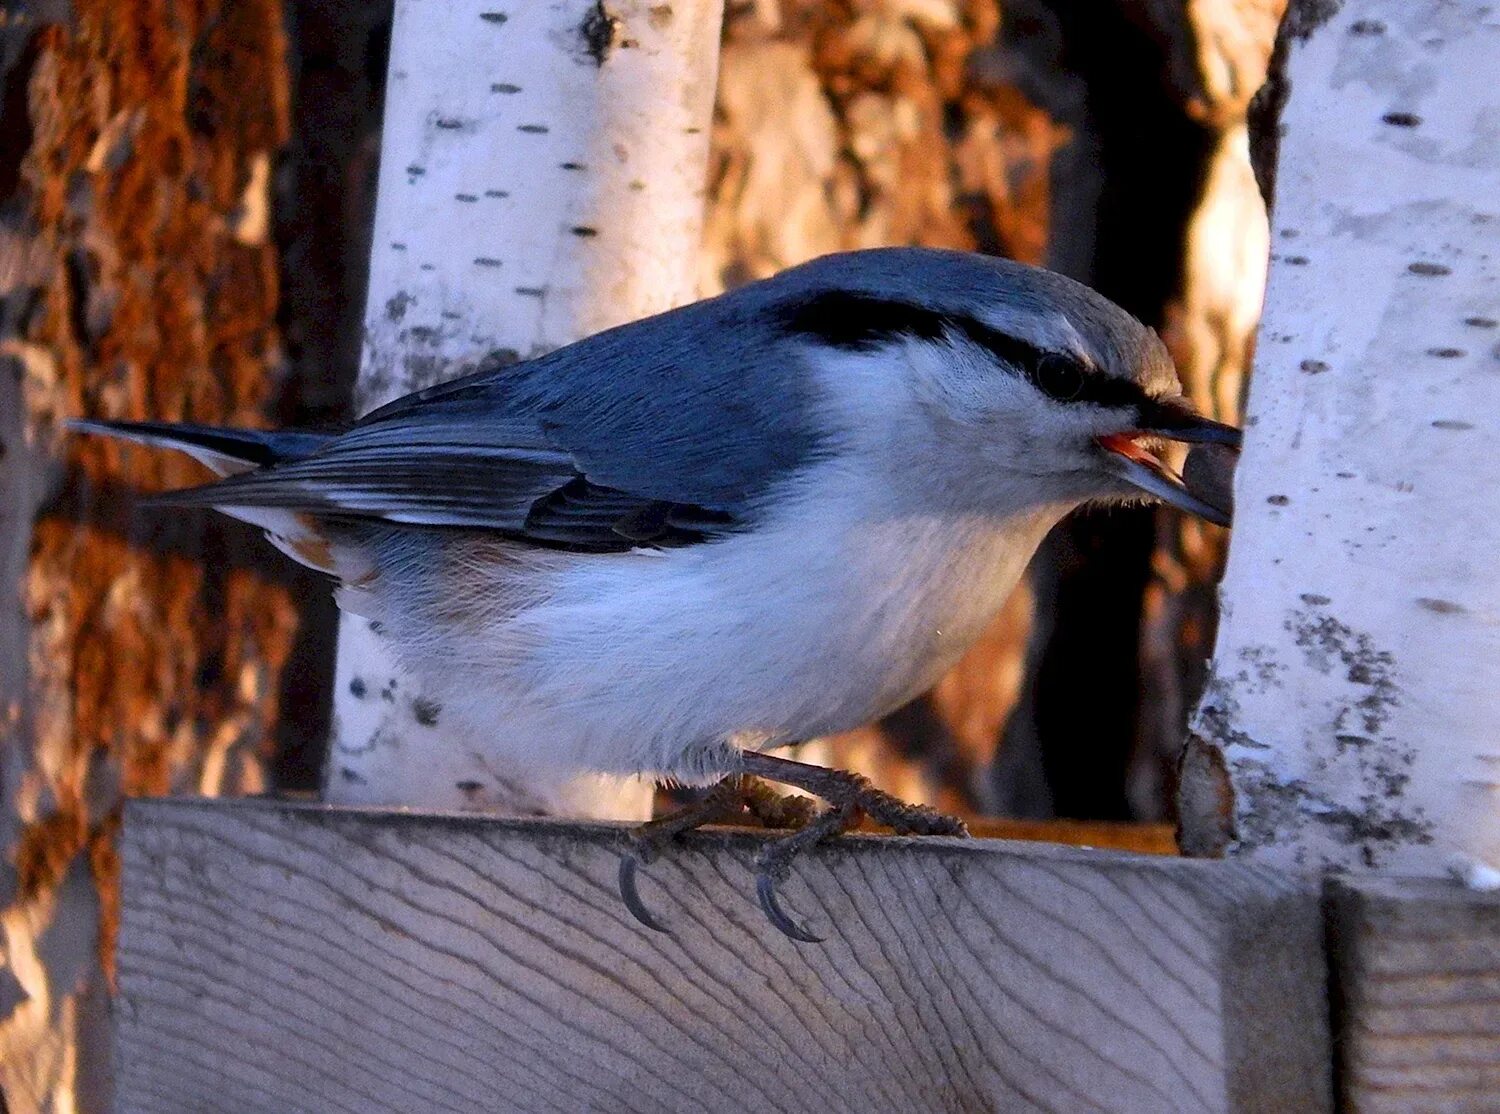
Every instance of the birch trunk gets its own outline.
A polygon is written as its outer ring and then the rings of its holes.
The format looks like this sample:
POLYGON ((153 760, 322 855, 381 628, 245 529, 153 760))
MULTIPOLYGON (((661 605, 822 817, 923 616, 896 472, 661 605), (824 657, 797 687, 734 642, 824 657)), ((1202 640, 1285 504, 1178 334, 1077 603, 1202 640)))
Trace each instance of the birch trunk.
MULTIPOLYGON (((486 353, 505 349, 522 359, 693 298, 721 12, 718 0, 615 0, 502 6, 480 0, 399 0, 396 6, 358 402, 362 409, 468 370, 486 353)), ((445 733, 416 684, 398 673, 366 621, 346 618, 340 629, 333 737, 324 788, 331 801, 625 816, 646 813, 652 787, 637 783, 613 787, 589 779, 567 785, 540 784, 526 769, 500 769, 445 733)))
POLYGON ((1284 104, 1272 234, 1272 265, 1237 489, 1237 520, 1223 592, 1223 617, 1208 691, 1196 715, 1184 833, 1202 850, 1221 845, 1236 825, 1240 852, 1292 866, 1436 872, 1455 855, 1500 863, 1500 583, 1493 571, 1500 548, 1500 331, 1500 158, 1499 11, 1479 0, 1353 0, 1341 5, 1294 3, 1285 32, 1284 104))

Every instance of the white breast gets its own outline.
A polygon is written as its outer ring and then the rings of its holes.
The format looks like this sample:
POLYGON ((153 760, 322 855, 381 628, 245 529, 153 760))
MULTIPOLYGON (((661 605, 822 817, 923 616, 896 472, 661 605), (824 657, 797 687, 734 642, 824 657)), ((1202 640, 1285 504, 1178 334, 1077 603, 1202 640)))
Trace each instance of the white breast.
MULTIPOLYGON (((446 691, 449 710, 470 723, 477 745, 520 753, 529 762, 616 773, 650 773, 701 782, 722 773, 730 742, 791 741, 847 729, 868 721, 926 690, 962 654, 1002 605, 1058 510, 1035 511, 1003 521, 910 515, 882 508, 874 484, 830 465, 811 479, 820 496, 790 503, 778 521, 716 542, 673 550, 568 558, 534 605, 486 619, 458 660, 434 643, 433 661, 412 662, 446 691)), ((496 583, 496 594, 514 594, 514 585, 496 583)))

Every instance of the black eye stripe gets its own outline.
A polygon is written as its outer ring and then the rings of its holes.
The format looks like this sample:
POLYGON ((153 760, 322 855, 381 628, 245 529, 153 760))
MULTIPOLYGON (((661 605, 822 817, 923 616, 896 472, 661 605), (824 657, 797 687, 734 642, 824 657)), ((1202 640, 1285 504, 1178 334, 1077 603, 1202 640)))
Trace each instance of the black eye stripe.
POLYGON ((908 336, 930 339, 940 339, 950 322, 944 315, 907 303, 845 292, 830 291, 781 306, 779 316, 781 324, 790 331, 813 336, 829 346, 852 350, 869 350, 908 336))
POLYGON ((787 330, 811 336, 832 347, 855 351, 868 351, 910 336, 933 341, 955 332, 995 355, 1044 393, 1058 401, 1088 403, 1111 407, 1150 407, 1153 401, 1137 383, 1102 374, 1065 353, 1045 350, 965 316, 946 314, 903 302, 847 292, 828 291, 781 307, 779 320, 787 330))

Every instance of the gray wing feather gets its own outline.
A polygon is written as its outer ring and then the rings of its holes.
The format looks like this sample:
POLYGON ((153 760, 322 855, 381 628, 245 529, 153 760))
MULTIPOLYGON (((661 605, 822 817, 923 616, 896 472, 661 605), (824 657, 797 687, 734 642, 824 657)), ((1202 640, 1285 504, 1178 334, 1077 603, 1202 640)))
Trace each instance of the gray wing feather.
POLYGON ((164 502, 289 508, 320 514, 374 518, 414 525, 471 527, 495 530, 545 545, 614 550, 641 544, 686 544, 749 523, 768 491, 802 466, 818 449, 809 418, 805 370, 794 348, 765 333, 764 314, 730 294, 595 336, 523 364, 486 366, 469 376, 406 396, 373 412, 311 456, 163 497, 164 502))

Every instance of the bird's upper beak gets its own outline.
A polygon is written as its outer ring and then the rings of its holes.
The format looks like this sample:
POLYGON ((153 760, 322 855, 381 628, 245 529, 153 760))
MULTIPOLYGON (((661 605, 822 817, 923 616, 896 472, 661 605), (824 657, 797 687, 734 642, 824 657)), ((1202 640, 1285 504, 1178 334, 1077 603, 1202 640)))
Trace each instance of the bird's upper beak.
POLYGON ((1230 525, 1229 509, 1206 500, 1192 490, 1153 451, 1150 442, 1162 439, 1193 444, 1213 444, 1238 449, 1241 443, 1241 430, 1202 416, 1179 403, 1163 403, 1143 416, 1143 428, 1099 436, 1095 440, 1105 451, 1112 470, 1126 481, 1174 506, 1221 526, 1230 525))

